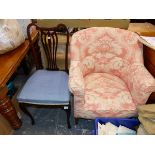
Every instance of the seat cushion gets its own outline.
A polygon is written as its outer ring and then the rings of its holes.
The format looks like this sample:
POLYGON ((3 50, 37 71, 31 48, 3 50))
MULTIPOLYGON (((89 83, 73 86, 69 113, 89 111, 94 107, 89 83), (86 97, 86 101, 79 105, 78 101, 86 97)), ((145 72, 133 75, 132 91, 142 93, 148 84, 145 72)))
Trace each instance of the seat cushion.
POLYGON ((56 104, 56 105, 63 104, 68 104, 69 102, 70 95, 68 87, 68 75, 66 72, 60 71, 53 71, 41 70, 37 70, 27 81, 20 92, 17 97, 18 102, 28 103, 39 104, 51 105, 56 104))
POLYGON ((136 107, 134 103, 133 102, 131 95, 126 85, 123 80, 122 80, 118 77, 110 74, 104 73, 93 73, 88 75, 84 78, 85 82, 85 104, 81 107, 74 107, 76 108, 75 112, 76 117, 79 117, 92 119, 96 117, 129 117, 135 115, 136 111, 136 107))

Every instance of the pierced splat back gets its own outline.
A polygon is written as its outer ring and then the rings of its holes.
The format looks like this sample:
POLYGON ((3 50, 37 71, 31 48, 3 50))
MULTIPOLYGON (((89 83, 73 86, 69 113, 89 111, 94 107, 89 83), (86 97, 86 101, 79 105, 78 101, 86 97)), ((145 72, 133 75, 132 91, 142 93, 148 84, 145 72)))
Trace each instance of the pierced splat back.
POLYGON ((65 38, 66 36, 65 57, 65 65, 64 69, 67 73, 68 71, 68 55, 69 37, 69 33, 67 28, 64 24, 60 24, 55 27, 45 28, 47 27, 40 27, 37 25, 33 23, 30 23, 27 28, 28 38, 30 42, 34 59, 36 66, 37 69, 41 69, 42 67, 40 60, 39 48, 33 43, 30 34, 30 30, 32 26, 35 26, 37 31, 39 31, 38 36, 38 40, 40 39, 47 59, 47 69, 50 70, 59 70, 59 68, 57 64, 57 52, 59 41, 58 33, 64 36, 65 38), (62 34, 62 30, 63 30, 63 34, 62 34))

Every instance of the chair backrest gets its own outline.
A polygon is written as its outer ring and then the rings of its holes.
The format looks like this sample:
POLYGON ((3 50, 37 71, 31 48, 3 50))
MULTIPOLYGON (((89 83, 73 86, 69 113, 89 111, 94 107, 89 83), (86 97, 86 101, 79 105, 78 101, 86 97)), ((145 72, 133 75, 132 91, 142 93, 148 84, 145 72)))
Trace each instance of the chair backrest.
POLYGON ((79 61, 80 65, 83 75, 86 75, 92 72, 105 72, 113 74, 120 75, 121 70, 130 65, 134 63, 143 63, 143 52, 142 48, 143 48, 142 44, 138 41, 139 36, 135 33, 130 31, 117 28, 103 27, 91 27, 93 28, 88 28, 77 32, 73 34, 72 39, 70 45, 71 58, 71 62, 74 61, 79 61))
POLYGON ((30 42, 30 46, 31 46, 34 59, 35 64, 37 69, 41 69, 42 68, 40 51, 39 48, 40 50, 38 43, 40 38, 40 40, 42 45, 46 56, 47 62, 47 69, 50 70, 60 70, 57 64, 57 51, 59 43, 59 36, 57 35, 63 35, 65 39, 65 52, 64 50, 65 57, 64 61, 65 66, 64 69, 67 73, 68 71, 68 55, 69 37, 69 33, 67 28, 64 24, 60 24, 55 27, 41 27, 36 24, 36 23, 32 23, 28 25, 27 30, 28 38, 30 42), (37 31, 38 31, 38 38, 37 36, 38 42, 37 40, 37 45, 33 42, 30 34, 30 29, 35 26, 37 31))

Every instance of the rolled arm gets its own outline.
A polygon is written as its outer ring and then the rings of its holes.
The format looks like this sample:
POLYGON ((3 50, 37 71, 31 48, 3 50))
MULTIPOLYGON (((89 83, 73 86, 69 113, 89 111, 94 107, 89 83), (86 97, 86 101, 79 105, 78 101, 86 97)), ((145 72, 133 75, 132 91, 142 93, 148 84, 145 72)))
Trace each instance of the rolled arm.
POLYGON ((134 103, 139 104, 145 104, 147 101, 151 93, 155 91, 155 80, 154 78, 142 64, 136 64, 132 65, 131 65, 129 70, 128 72, 127 79, 128 87, 132 96, 134 103))
POLYGON ((69 88, 71 92, 75 95, 82 96, 84 96, 84 80, 83 75, 80 69, 80 65, 79 67, 80 62, 78 61, 71 61, 71 63, 69 73, 69 88))

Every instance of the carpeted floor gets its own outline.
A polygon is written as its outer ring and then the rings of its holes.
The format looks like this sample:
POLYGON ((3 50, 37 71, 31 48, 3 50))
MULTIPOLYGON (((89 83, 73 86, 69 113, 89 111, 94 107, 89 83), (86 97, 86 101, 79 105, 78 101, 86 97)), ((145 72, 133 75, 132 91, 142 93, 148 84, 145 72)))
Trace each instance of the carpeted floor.
MULTIPOLYGON (((66 118, 66 114, 64 110, 58 109, 49 108, 43 107, 39 108, 41 107, 30 106, 32 107, 28 107, 29 110, 33 116, 35 120, 35 125, 31 125, 31 122, 28 116, 23 113, 21 114, 22 116, 22 127, 14 132, 14 135, 88 135, 92 134, 92 130, 94 129, 94 122, 95 121, 91 120, 80 119, 78 125, 75 125, 73 115, 73 110, 72 108, 71 120, 71 124, 72 128, 70 129, 67 128, 66 118)), ((24 84, 27 78, 25 75, 17 75, 14 81, 15 86, 19 88, 24 84)))
POLYGON ((72 128, 70 129, 67 128, 66 117, 66 115, 64 111, 59 109, 38 108, 33 107, 29 108, 29 109, 33 115, 35 120, 36 125, 31 125, 30 119, 24 114, 22 114, 22 123, 23 121, 22 127, 14 132, 15 135, 89 135, 92 133, 93 125, 93 121, 91 120, 83 120, 81 119, 77 125, 74 124, 73 117, 71 117, 71 124, 72 128))

